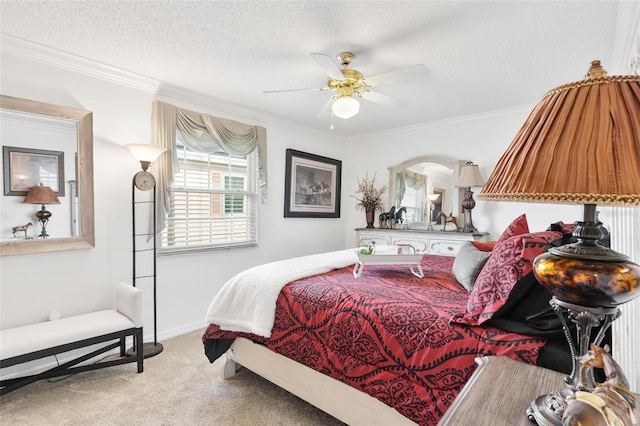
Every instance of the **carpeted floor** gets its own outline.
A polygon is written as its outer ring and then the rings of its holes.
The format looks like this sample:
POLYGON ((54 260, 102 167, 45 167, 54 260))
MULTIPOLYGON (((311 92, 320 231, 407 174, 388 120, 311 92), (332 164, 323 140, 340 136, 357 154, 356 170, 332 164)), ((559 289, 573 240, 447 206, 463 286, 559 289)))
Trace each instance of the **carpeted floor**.
POLYGON ((165 350, 157 356, 145 360, 144 373, 137 375, 134 363, 78 374, 56 382, 43 380, 0 397, 0 424, 7 425, 241 425, 342 425, 339 421, 245 369, 229 380, 222 379, 223 358, 210 365, 204 354, 200 339, 202 332, 196 331, 161 342, 165 350))

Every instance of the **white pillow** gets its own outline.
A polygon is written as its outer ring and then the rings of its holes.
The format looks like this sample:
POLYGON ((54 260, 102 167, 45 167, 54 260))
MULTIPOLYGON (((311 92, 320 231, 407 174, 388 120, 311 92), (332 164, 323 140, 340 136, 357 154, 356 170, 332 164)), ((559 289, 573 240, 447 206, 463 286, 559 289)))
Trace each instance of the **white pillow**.
POLYGON ((491 254, 490 250, 486 252, 477 249, 474 245, 467 241, 468 242, 464 242, 457 254, 452 267, 452 272, 454 277, 467 291, 471 292, 475 281, 491 254))

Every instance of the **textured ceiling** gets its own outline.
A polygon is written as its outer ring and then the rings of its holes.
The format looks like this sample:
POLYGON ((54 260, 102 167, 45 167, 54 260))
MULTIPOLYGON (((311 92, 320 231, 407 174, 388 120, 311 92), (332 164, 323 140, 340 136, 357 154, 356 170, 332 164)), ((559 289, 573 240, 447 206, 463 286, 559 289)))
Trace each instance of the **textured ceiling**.
POLYGON ((264 94, 264 90, 324 87, 328 77, 311 57, 309 51, 334 55, 347 50, 357 55, 350 66, 369 76, 423 63, 429 71, 425 79, 379 86, 378 91, 408 101, 407 106, 389 107, 361 100, 360 114, 348 120, 335 119, 333 134, 347 136, 377 132, 450 118, 536 103, 549 88, 583 78, 592 59, 601 59, 605 68, 611 62, 619 3, 613 1, 191 1, 0 1, 0 32, 129 71, 211 97, 263 110, 329 133, 330 118, 316 118, 332 92, 303 92, 264 94))

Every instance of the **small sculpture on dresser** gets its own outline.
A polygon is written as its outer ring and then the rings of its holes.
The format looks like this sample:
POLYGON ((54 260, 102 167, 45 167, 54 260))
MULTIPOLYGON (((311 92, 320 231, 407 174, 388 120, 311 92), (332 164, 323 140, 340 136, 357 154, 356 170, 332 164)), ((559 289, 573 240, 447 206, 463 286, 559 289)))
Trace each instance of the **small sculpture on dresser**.
POLYGON ((392 206, 389 212, 383 213, 379 216, 379 227, 382 229, 392 228, 395 223, 395 215, 396 207, 392 206))
POLYGON ((440 212, 439 216, 443 225, 443 231, 447 231, 447 224, 452 223, 455 227, 456 231, 460 229, 460 228, 457 222, 457 218, 451 214, 448 215, 443 212, 440 212))
POLYGON ((24 233, 24 239, 30 239, 28 236, 27 232, 29 228, 30 227, 34 225, 30 222, 24 225, 12 227, 12 231, 14 239, 16 237, 16 233, 19 232, 23 231, 24 233))
POLYGON ((639 421, 636 406, 636 395, 629 390, 628 382, 620 367, 613 359, 609 353, 609 348, 606 344, 604 349, 592 344, 590 350, 580 358, 581 365, 580 370, 580 383, 574 397, 568 398, 568 405, 563 414, 563 426, 618 426, 637 425, 639 421), (605 383, 594 383, 592 372, 593 368, 602 368, 606 376, 605 383), (587 384, 586 380, 592 382, 587 384))

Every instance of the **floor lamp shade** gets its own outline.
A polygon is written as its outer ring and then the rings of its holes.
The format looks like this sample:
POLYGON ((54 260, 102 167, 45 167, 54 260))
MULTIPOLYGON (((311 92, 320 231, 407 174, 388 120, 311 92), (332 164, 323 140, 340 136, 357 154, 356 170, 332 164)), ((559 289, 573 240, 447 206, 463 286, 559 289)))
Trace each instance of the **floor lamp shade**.
POLYGON ((128 144, 124 146, 126 146, 137 160, 140 161, 142 167, 145 172, 148 168, 150 163, 156 160, 166 149, 161 147, 156 146, 147 144, 128 144))

